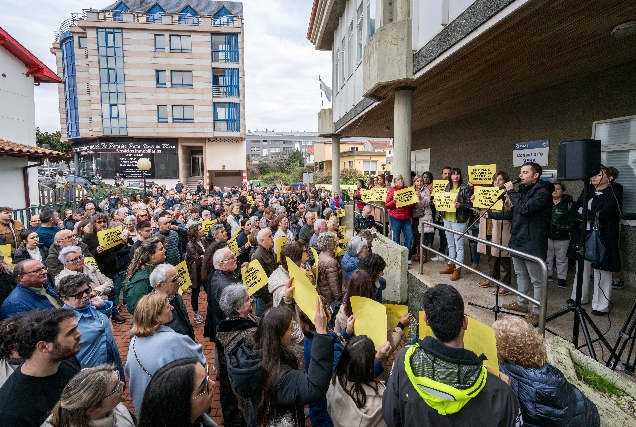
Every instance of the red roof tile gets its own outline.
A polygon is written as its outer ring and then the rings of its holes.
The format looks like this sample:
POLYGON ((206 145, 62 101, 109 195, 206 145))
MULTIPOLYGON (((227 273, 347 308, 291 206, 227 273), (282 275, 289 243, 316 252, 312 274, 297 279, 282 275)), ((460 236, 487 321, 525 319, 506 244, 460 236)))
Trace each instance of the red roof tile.
POLYGON ((42 157, 52 159, 58 159, 63 157, 67 157, 64 153, 44 148, 22 144, 17 143, 0 139, 0 156, 23 157, 36 157, 40 158, 42 157))

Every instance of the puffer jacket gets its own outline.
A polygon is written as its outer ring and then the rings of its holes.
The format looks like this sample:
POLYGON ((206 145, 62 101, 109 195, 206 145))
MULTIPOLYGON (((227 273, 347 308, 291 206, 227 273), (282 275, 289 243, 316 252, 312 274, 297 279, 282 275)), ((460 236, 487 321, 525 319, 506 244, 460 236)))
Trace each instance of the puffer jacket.
POLYGON ((323 299, 323 303, 328 304, 328 305, 341 298, 343 291, 343 281, 344 279, 342 267, 335 257, 333 251, 321 251, 319 256, 317 288, 319 294, 323 299))
POLYGON ((399 220, 411 220, 411 211, 414 205, 405 206, 397 208, 394 196, 394 192, 408 187, 402 186, 400 187, 392 187, 388 189, 387 194, 385 208, 389 210, 389 216, 399 220))
POLYGON ((525 426, 559 426, 570 427, 587 426, 594 427, 600 425, 599 415, 596 406, 576 387, 567 381, 560 370, 549 364, 540 369, 527 369, 515 364, 507 362, 500 364, 500 371, 509 376, 511 381, 510 386, 518 400, 525 426))
MULTIPOLYGON (((465 223, 471 219, 473 205, 470 199, 473 194, 473 190, 471 186, 467 184, 463 183, 460 186, 460 187, 456 201, 460 203, 460 207, 456 209, 456 223, 465 223)), ((445 191, 448 192, 453 188, 451 183, 446 185, 445 191)))
POLYGON ((347 286, 349 280, 353 273, 357 270, 361 260, 356 256, 351 255, 347 250, 342 259, 342 267, 344 272, 345 286, 347 286))
POLYGON ((553 206, 552 211, 549 238, 555 240, 570 240, 570 235, 571 224, 570 215, 570 207, 573 201, 573 197, 567 194, 563 194, 559 203, 553 206))

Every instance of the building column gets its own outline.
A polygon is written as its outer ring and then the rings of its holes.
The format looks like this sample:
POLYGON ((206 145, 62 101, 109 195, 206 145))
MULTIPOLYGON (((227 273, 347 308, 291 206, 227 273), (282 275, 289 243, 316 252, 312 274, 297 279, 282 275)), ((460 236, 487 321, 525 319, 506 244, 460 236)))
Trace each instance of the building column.
POLYGON ((407 187, 411 185, 411 154, 412 132, 412 102, 413 88, 399 88, 395 91, 394 110, 394 150, 392 170, 393 175, 401 174, 404 179, 404 183, 407 187))
POLYGON ((80 164, 79 166, 80 159, 79 154, 78 152, 74 152, 73 155, 73 160, 74 164, 75 172, 74 172, 76 176, 80 176, 80 164))
POLYGON ((336 192, 340 193, 340 135, 334 133, 332 136, 332 192, 336 192))

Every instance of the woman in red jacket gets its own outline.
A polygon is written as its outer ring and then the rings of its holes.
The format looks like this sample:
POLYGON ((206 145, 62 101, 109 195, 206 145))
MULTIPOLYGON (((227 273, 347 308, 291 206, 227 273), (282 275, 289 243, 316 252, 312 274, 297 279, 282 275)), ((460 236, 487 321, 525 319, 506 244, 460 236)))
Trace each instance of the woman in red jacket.
POLYGON ((400 233, 404 233, 404 245, 408 250, 408 265, 412 264, 411 259, 411 249, 413 238, 413 234, 411 222, 411 210, 414 205, 403 206, 398 208, 394 199, 394 192, 406 188, 403 177, 400 173, 394 176, 392 188, 388 189, 385 207, 389 210, 389 219, 391 228, 393 235, 393 241, 399 245, 400 243, 400 233))

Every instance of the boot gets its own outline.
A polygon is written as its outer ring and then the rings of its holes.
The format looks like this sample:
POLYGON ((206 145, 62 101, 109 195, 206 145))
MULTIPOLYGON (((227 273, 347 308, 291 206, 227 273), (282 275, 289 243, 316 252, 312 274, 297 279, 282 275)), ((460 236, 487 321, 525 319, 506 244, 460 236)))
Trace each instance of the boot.
MULTIPOLYGON (((471 266, 471 268, 475 270, 480 271, 479 265, 474 263, 472 263, 471 266)), ((468 269, 467 274, 473 274, 473 272, 469 270, 468 269)))
POLYGON ((443 270, 439 271, 440 274, 453 274, 455 270, 455 264, 447 264, 447 267, 443 270))
POLYGON ((421 261, 422 263, 426 263, 428 260, 428 256, 426 251, 422 251, 421 257, 421 261))
POLYGON ((419 262, 420 260, 420 255, 418 254, 416 254, 412 256, 412 262, 419 262))
POLYGON ((461 268, 456 268, 453 272, 450 279, 451 281, 455 281, 460 279, 461 272, 461 268))

